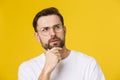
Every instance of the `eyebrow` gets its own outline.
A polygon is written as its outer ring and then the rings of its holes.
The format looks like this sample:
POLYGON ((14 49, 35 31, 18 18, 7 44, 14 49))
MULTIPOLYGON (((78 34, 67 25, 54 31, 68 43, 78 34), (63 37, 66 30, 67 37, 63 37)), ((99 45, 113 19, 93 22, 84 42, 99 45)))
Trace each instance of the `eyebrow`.
MULTIPOLYGON (((40 28, 46 28, 50 26, 44 26, 40 28)), ((61 24, 56 24, 51 27, 53 27, 61 24)))

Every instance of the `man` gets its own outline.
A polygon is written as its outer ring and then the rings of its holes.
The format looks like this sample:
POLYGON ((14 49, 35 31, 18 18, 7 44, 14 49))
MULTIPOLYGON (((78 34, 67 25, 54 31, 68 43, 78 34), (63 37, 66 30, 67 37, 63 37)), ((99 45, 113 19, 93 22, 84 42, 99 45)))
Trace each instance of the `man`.
POLYGON ((33 21, 33 26, 35 31, 35 35, 36 39, 40 42, 45 51, 44 52, 44 53, 37 57, 25 62, 20 65, 18 75, 18 79, 21 80, 105 80, 104 76, 99 66, 95 60, 95 59, 80 52, 73 51, 66 48, 65 43, 66 28, 64 25, 64 20, 62 16, 56 8, 52 7, 44 9, 38 13, 35 17, 33 21))

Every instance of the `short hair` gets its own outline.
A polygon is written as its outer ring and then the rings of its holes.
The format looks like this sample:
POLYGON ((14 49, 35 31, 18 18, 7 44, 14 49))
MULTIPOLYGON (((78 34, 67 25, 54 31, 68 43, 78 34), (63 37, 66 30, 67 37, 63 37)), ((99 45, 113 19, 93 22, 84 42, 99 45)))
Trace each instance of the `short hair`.
POLYGON ((51 8, 46 8, 37 13, 33 20, 33 27, 35 32, 37 32, 37 22, 40 17, 44 16, 53 15, 57 15, 59 17, 62 24, 63 25, 64 25, 64 21, 63 17, 60 13, 57 8, 53 7, 49 7, 51 8))

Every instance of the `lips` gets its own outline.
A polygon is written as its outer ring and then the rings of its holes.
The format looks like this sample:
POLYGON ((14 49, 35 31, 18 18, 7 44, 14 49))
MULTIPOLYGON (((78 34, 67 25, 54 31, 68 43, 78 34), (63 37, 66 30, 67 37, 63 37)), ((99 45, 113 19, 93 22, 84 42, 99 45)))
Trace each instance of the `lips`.
POLYGON ((58 42, 60 40, 56 39, 54 40, 49 41, 51 42, 58 42))
POLYGON ((57 39, 52 39, 51 38, 50 43, 55 44, 56 44, 61 40, 57 39))

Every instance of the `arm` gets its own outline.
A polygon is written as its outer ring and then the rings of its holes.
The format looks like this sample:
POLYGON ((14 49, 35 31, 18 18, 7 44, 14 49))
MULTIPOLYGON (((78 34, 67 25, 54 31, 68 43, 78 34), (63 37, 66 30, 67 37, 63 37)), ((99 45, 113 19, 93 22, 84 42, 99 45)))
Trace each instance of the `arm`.
POLYGON ((50 77, 51 73, 46 72, 46 71, 45 67, 42 71, 38 80, 50 80, 50 77))

